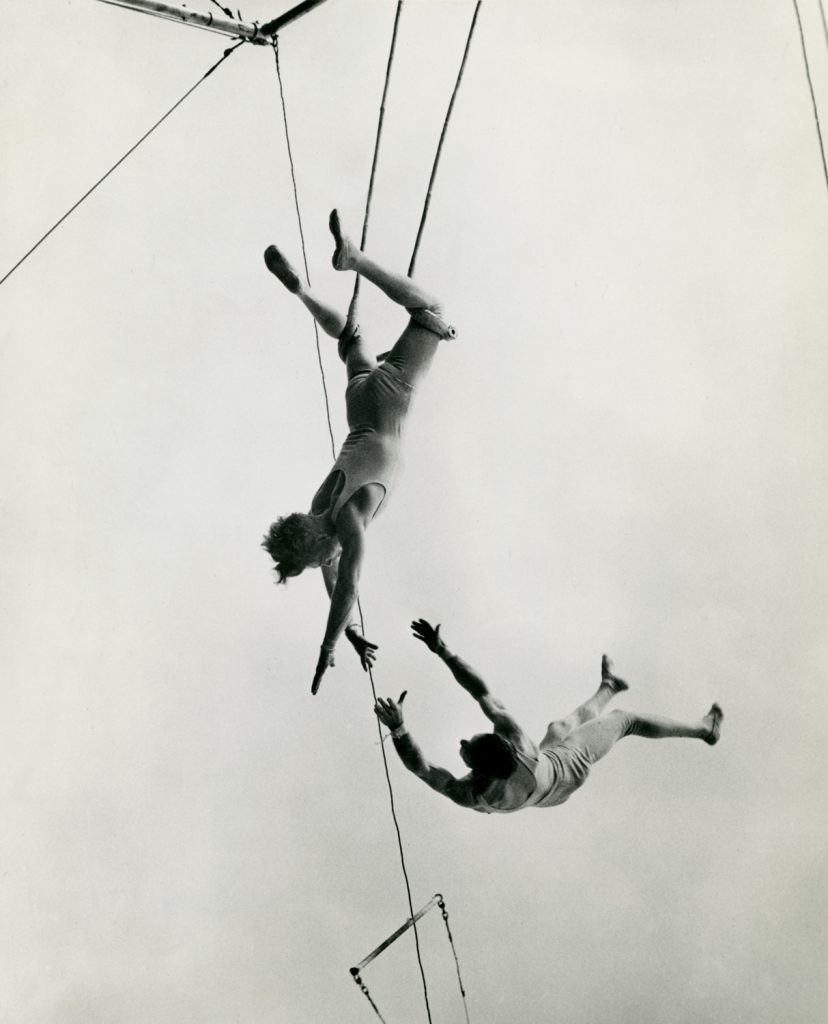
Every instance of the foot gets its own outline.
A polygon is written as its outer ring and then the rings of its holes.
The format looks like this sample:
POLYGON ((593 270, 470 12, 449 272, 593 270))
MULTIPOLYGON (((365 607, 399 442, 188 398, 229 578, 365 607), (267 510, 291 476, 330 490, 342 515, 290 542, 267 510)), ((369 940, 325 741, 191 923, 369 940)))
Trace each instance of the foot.
POLYGON ((612 673, 612 662, 605 653, 602 657, 601 672, 602 684, 608 685, 612 690, 616 694, 628 689, 628 684, 623 680, 612 673))
POLYGON ((271 245, 265 250, 264 259, 267 267, 281 282, 289 291, 295 294, 301 290, 301 281, 297 274, 275 245, 271 245))
POLYGON ((342 233, 338 212, 335 208, 331 213, 329 219, 329 227, 335 241, 335 250, 332 257, 332 264, 335 269, 342 271, 352 269, 353 261, 354 246, 350 239, 342 233))
POLYGON ((704 737, 705 742, 712 746, 716 744, 719 740, 723 718, 723 712, 720 706, 715 702, 708 713, 703 719, 703 724, 708 728, 708 735, 704 737))

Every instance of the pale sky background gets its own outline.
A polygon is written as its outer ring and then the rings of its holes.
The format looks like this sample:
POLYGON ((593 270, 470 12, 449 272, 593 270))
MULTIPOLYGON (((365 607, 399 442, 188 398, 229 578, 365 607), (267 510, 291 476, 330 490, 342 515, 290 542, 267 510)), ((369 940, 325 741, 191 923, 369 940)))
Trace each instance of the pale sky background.
MULTIPOLYGON (((462 334, 439 353, 409 429, 405 474, 388 510, 371 528, 362 592, 381 695, 408 689, 407 722, 429 758, 460 774, 457 740, 486 726, 477 708, 407 630, 413 616, 434 620, 534 736, 593 691, 605 649, 632 686, 624 707, 695 719, 717 698, 727 713, 722 742, 624 740, 563 808, 490 817, 459 809, 430 791, 388 752, 416 906, 445 893, 474 1024, 521 1021, 812 1024, 826 1020, 825 737, 828 202, 793 8, 787 0, 486 2, 443 160, 418 269, 462 334)), ((316 699, 308 693, 327 607, 318 573, 277 588, 258 540, 275 516, 306 507, 331 463, 310 317, 265 271, 261 252, 270 240, 300 254, 271 52, 246 46, 222 66, 0 289, 2 537, 0 768, 0 1019, 18 1024, 212 1024, 375 1020, 347 971, 408 916, 367 680, 346 644, 316 699)), ((1 41, 1 274, 222 54, 223 38, 85 0, 7 5, 1 41)), ((395 4, 332 0, 282 34, 282 60, 314 285, 344 306, 352 280, 330 269, 329 208, 358 234, 395 4)), ((472 3, 411 1, 404 10, 368 244, 375 257, 405 267, 472 3)), ((411 933, 364 972, 388 1024, 426 1020, 411 933)), ((420 924, 435 1023, 463 1021, 451 955, 436 911, 420 924)), ((828 124, 828 52, 816 0, 800 0, 817 96, 828 124)), ((366 285, 361 320, 379 352, 393 341, 405 319, 366 285)), ((324 350, 338 443, 344 438, 343 375, 331 343, 324 350)), ((265 21, 289 6, 247 0, 242 15, 265 21)))

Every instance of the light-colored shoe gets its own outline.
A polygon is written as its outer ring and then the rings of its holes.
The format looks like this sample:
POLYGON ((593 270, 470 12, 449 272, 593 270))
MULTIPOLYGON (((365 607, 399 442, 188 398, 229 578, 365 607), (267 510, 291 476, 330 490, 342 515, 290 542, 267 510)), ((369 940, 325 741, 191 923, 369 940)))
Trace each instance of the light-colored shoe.
POLYGON ((331 213, 329 219, 329 227, 335 241, 335 250, 332 257, 332 264, 334 269, 342 271, 351 269, 355 247, 351 241, 342 231, 338 212, 335 208, 331 213))

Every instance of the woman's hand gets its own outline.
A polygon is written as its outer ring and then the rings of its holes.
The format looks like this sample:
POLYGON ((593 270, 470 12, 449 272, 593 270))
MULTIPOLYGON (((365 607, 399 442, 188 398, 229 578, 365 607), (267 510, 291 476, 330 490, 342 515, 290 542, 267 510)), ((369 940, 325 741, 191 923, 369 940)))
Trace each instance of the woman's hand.
POLYGON ((333 667, 335 663, 334 658, 334 652, 332 648, 328 648, 323 645, 320 649, 320 653, 312 683, 311 693, 316 694, 319 688, 323 676, 325 672, 329 667, 333 667))
POLYGON ((345 634, 351 644, 359 656, 363 670, 367 671, 374 663, 376 659, 376 652, 378 645, 369 641, 359 632, 357 627, 352 625, 346 629, 345 634))
POLYGON ((420 619, 411 623, 411 627, 415 638, 425 643, 429 650, 438 655, 445 650, 445 645, 440 637, 440 624, 434 627, 424 619, 420 619))
POLYGON ((392 699, 388 699, 378 698, 374 709, 377 716, 380 720, 389 730, 393 731, 403 725, 402 703, 408 691, 404 691, 396 702, 392 699))

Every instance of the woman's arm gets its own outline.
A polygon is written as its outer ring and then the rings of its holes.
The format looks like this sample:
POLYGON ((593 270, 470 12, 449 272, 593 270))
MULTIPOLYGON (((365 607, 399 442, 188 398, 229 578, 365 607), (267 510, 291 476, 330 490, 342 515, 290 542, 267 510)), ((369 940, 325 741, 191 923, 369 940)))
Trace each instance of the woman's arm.
POLYGON ((347 629, 348 638, 359 654, 364 670, 372 664, 377 646, 361 636, 355 623, 350 620, 357 599, 358 585, 365 549, 365 530, 357 512, 347 505, 341 512, 337 521, 337 532, 342 548, 341 553, 331 565, 322 567, 324 580, 330 596, 330 605, 326 628, 312 685, 312 693, 316 693, 326 670, 334 664, 334 648, 343 631, 347 629))

